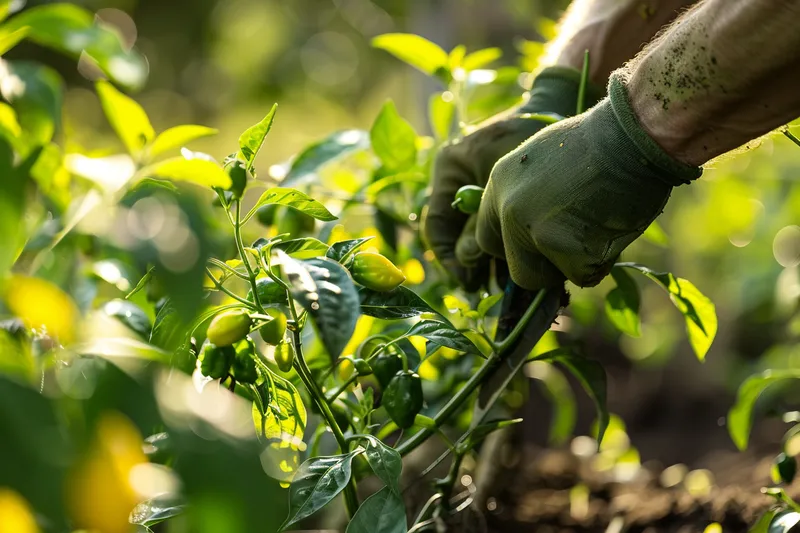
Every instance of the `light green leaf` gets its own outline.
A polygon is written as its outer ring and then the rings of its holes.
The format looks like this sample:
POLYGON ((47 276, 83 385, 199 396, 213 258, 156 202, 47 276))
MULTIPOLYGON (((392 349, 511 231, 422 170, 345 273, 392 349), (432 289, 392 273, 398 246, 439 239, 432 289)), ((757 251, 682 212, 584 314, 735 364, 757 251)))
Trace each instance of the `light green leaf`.
POLYGON ((277 108, 277 104, 274 104, 266 116, 258 123, 247 129, 239 138, 240 153, 243 159, 247 164, 248 169, 252 169, 255 159, 263 144, 265 139, 271 128, 277 108))
POLYGON ((484 318, 491 309, 495 306, 501 301, 503 297, 503 293, 499 293, 492 295, 488 296, 480 301, 477 307, 477 311, 480 318, 484 318))
POLYGON ((748 444, 752 421, 752 412, 756 401, 767 387, 777 382, 788 379, 800 379, 800 369, 785 369, 783 370, 767 370, 762 373, 748 377, 738 389, 736 402, 728 413, 727 419, 728 431, 735 445, 741 450, 745 450, 748 444))
POLYGON ((384 190, 390 187, 408 183, 417 184, 421 188, 427 184, 427 179, 425 175, 419 172, 403 172, 382 178, 370 184, 365 191, 367 201, 371 203, 375 201, 377 196, 384 190))
POLYGON ((469 54, 465 57, 461 65, 463 69, 469 71, 472 70, 479 69, 493 62, 502 57, 502 51, 498 48, 488 48, 476 51, 469 54))
POLYGON ((399 483, 402 470, 402 458, 399 453, 393 448, 387 445, 377 438, 370 435, 364 435, 363 439, 367 441, 365 452, 366 459, 376 476, 382 480, 389 489, 395 492, 399 495, 400 491, 399 483))
POLYGON ((46 144, 52 139, 54 132, 60 121, 63 95, 63 82, 59 74, 51 68, 31 62, 17 61, 7 61, 0 59, 0 94, 9 103, 16 113, 18 122, 22 129, 24 137, 28 137, 31 144, 46 144))
POLYGON ((451 93, 435 93, 430 97, 428 110, 429 112, 429 120, 431 128, 437 140, 444 141, 449 138, 455 114, 455 102, 451 93), (449 94, 448 99, 445 99, 445 94, 449 94))
POLYGON ((219 130, 197 125, 182 125, 170 128, 158 135, 148 148, 148 156, 152 158, 170 150, 182 147, 193 140, 217 134, 219 130))
POLYGON ((299 393, 291 382, 273 376, 275 388, 271 389, 266 385, 267 391, 274 391, 276 395, 266 394, 266 413, 261 412, 254 403, 253 415, 256 431, 258 438, 275 445, 301 451, 305 449, 303 438, 307 423, 307 412, 299 393))
POLYGON ((618 285, 607 294, 605 304, 606 315, 618 330, 632 337, 637 337, 641 336, 639 315, 640 295, 638 287, 632 277, 622 268, 614 267, 611 272, 612 276, 618 285))
POLYGON ((326 244, 312 237, 307 237, 283 241, 274 245, 274 248, 283 250, 288 255, 296 259, 309 259, 321 256, 325 256, 329 248, 326 244))
POLYGON ((374 47, 385 50, 399 59, 429 75, 434 75, 439 69, 446 68, 448 61, 448 54, 439 46, 418 35, 401 33, 393 33, 376 36, 371 42, 374 47))
POLYGON ((149 143, 153 140, 155 133, 147 115, 141 106, 131 98, 121 93, 108 82, 101 80, 96 83, 96 88, 104 112, 109 122, 131 155, 136 155, 149 143))
POLYGON ((226 189, 231 186, 231 179, 221 166, 215 162, 202 159, 186 159, 182 157, 175 157, 151 165, 141 170, 140 175, 144 177, 155 177, 177 181, 188 181, 203 186, 226 189))
POLYGON ((370 136, 373 150, 387 168, 396 171, 406 170, 415 165, 417 156, 416 141, 417 136, 412 126, 399 115, 393 101, 388 100, 384 105, 372 126, 370 136))
POLYGON ((448 58, 448 67, 452 72, 457 68, 461 67, 462 62, 466 54, 466 47, 463 45, 458 45, 449 52, 448 58))
POLYGON ((3 55, 19 43, 24 38, 29 34, 31 28, 24 26, 9 32, 4 29, 6 28, 0 28, 0 55, 3 55))
POLYGON ((631 268, 639 271, 652 280, 657 282, 668 292, 675 307, 684 315, 686 324, 689 341, 699 360, 703 362, 717 332, 718 323, 714 304, 704 295, 688 280, 675 277, 672 273, 664 272, 656 272, 649 268, 635 263, 618 263, 617 266, 631 268))
POLYGON ((644 239, 654 244, 664 247, 669 246, 669 237, 657 221, 653 221, 646 229, 642 236, 644 239))
POLYGON ((84 55, 93 60, 101 70, 117 83, 132 89, 136 89, 142 86, 146 80, 148 68, 144 57, 134 50, 128 50, 121 41, 117 31, 108 27, 98 20, 92 12, 71 3, 53 3, 27 9, 7 22, 0 30, 3 34, 11 33, 23 27, 30 27, 28 39, 77 59, 84 55))
POLYGON ((351 129, 334 132, 324 139, 305 148, 294 160, 289 171, 281 183, 285 186, 295 186, 314 177, 318 169, 325 165, 356 151, 368 149, 370 143, 369 134, 362 130, 351 129))
POLYGON ((292 188, 274 187, 264 192, 257 202, 244 219, 245 222, 251 218, 259 208, 269 204, 277 204, 287 206, 293 208, 319 220, 326 221, 336 220, 337 218, 329 212, 327 208, 321 203, 302 192, 292 188))
POLYGON ((364 451, 363 447, 358 447, 353 451, 343 455, 316 457, 310 458, 301 465, 292 482, 289 489, 289 499, 290 511, 288 517, 279 530, 283 530, 320 510, 338 495, 345 487, 350 479, 352 471, 352 459, 364 451))
POLYGON ((388 487, 384 487, 366 499, 361 505, 346 528, 346 533, 406 533, 408 529, 405 505, 400 495, 393 491, 388 487))

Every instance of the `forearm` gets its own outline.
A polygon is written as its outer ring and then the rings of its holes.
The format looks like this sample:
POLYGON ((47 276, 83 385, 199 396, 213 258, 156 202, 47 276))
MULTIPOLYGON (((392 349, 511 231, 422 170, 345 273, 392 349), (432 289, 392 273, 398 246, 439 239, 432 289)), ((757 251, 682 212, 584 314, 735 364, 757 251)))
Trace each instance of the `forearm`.
POLYGON ((800 34, 795 30, 800 13, 800 0, 704 0, 678 20, 643 51, 624 71, 632 106, 642 126, 670 155, 687 164, 700 165, 776 128, 800 115, 800 34))

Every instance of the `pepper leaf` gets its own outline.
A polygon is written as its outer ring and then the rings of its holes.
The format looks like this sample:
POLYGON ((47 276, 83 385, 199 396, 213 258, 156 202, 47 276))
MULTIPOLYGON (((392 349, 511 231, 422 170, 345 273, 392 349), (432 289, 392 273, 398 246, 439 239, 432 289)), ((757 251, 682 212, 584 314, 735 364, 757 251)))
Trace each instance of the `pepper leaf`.
POLYGON ((336 261, 342 264, 345 264, 352 254, 360 247, 367 242, 374 238, 372 235, 368 237, 341 241, 332 244, 326 254, 327 257, 336 261))
POLYGON ((145 111, 137 102, 119 91, 106 81, 102 80, 96 83, 96 89, 104 112, 109 122, 130 154, 134 155, 139 153, 145 146, 153 140, 155 132, 145 111))
POLYGON ((414 166, 417 157, 416 140, 417 135, 412 126, 399 115, 393 101, 389 100, 385 104, 375 120, 370 131, 370 138, 373 150, 386 168, 395 171, 402 171, 414 166))
POLYGON ((434 75, 439 69, 446 68, 448 61, 448 54, 440 47, 434 43, 418 35, 402 33, 390 33, 377 36, 372 41, 372 46, 387 51, 401 60, 428 75, 434 75))
POLYGON ((618 285, 608 293, 606 297, 605 308, 607 316, 618 330, 632 337, 641 337, 639 312, 640 302, 640 295, 638 287, 632 277, 622 268, 614 267, 610 273, 618 285))
POLYGON ((280 242, 275 244, 274 248, 282 250, 289 255, 297 259, 309 259, 321 256, 325 256, 329 249, 327 245, 317 239, 310 237, 304 237, 280 242))
POLYGON ((257 202, 244 219, 246 221, 250 219, 256 212, 259 208, 269 204, 275 204, 287 206, 295 209, 305 214, 322 221, 332 221, 338 218, 332 215, 324 205, 311 197, 295 189, 289 188, 275 187, 264 192, 257 202))
POLYGON ((361 312, 366 315, 382 319, 399 319, 410 318, 425 313, 438 314, 429 304, 411 290, 401 285, 390 291, 377 291, 363 287, 358 288, 361 302, 361 312))
POLYGON ((364 438, 367 442, 365 453, 366 458, 375 475, 384 482, 388 488, 399 495, 400 493, 399 482, 402 469, 402 459, 399 453, 393 448, 387 445, 377 438, 370 435, 364 435, 364 438))
POLYGON ((215 129, 197 125, 182 125, 170 128, 158 135, 148 148, 148 154, 151 158, 173 149, 179 148, 192 141, 200 138, 215 135, 219 131, 215 129))
POLYGON ((406 533, 408 529, 405 505, 401 497, 389 487, 384 487, 366 499, 361 505, 346 528, 346 533, 406 533))
POLYGON ((240 154, 247 165, 247 169, 252 169, 255 158, 263 145, 264 141, 270 130, 273 122, 275 113, 278 105, 274 104, 266 116, 258 123, 252 126, 242 133, 239 139, 240 154))
POLYGON ((301 183, 312 180, 315 176, 318 169, 323 166, 349 154, 356 151, 367 149, 370 143, 368 133, 362 130, 343 130, 332 133, 324 139, 307 147, 294 159, 288 172, 281 183, 285 186, 295 186, 301 183))
POLYGON ((423 320, 411 327, 405 336, 420 336, 425 338, 428 342, 437 346, 441 346, 451 348, 458 351, 468 353, 481 353, 469 338, 458 331, 450 324, 434 320, 423 320))

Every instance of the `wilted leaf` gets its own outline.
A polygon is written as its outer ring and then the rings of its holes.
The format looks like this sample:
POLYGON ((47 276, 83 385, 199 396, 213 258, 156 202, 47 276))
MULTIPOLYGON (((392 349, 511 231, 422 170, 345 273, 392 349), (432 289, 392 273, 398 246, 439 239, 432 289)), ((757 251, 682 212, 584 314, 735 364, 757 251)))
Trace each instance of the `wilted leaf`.
POLYGON ((96 89, 104 112, 109 122, 131 155, 136 155, 149 143, 153 140, 155 133, 146 113, 140 105, 129 97, 121 93, 108 82, 101 80, 96 83, 96 89))

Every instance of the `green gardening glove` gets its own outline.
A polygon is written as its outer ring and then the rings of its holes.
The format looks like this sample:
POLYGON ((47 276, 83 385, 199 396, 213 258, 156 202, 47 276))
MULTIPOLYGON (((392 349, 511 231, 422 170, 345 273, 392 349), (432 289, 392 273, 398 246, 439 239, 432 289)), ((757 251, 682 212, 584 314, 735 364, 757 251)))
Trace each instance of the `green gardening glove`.
POLYGON ((494 168, 482 199, 476 228, 478 244, 488 253, 506 258, 512 279, 519 285, 530 290, 561 284, 565 277, 579 286, 594 286, 608 274, 621 252, 640 235, 662 211, 674 186, 688 183, 701 175, 701 168, 686 165, 672 158, 642 129, 630 105, 626 89, 618 76, 612 75, 609 85, 609 96, 588 112, 545 128, 499 161, 494 168))
MULTIPOLYGON (((444 147, 435 161, 432 191, 424 227, 424 233, 431 248, 444 268, 449 272, 469 291, 478 290, 488 279, 490 258, 479 247, 475 238, 476 215, 471 218, 450 206, 458 189, 465 185, 485 186, 493 166, 500 158, 555 119, 572 115, 576 112, 580 74, 577 70, 561 67, 551 67, 542 71, 535 79, 530 92, 530 98, 523 106, 489 120, 467 136, 444 147), (541 119, 541 115, 548 115, 549 121, 541 119)), ((604 90, 590 85, 585 96, 585 106, 590 107, 602 98, 604 90)))

